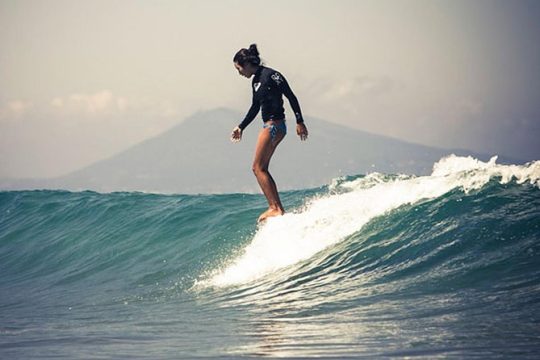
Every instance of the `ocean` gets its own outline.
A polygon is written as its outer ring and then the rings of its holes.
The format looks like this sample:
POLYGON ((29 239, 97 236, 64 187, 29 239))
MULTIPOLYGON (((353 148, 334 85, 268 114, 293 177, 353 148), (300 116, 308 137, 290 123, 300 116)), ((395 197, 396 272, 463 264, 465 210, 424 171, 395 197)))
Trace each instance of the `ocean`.
POLYGON ((538 359, 540 355, 540 161, 519 165, 499 165, 494 157, 486 163, 469 157, 448 156, 434 164, 432 175, 422 176, 371 173, 338 178, 318 188, 281 192, 287 213, 257 226, 256 219, 266 207, 266 199, 258 194, 181 195, 134 192, 95 193, 49 190, 0 192, 0 359, 146 359, 276 357, 406 358, 507 358, 538 359))

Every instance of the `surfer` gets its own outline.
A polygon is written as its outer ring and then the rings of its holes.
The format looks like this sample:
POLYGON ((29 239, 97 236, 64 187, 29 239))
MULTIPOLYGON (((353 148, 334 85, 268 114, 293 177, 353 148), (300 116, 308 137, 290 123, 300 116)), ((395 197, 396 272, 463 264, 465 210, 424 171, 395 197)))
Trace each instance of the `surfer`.
POLYGON ((233 62, 239 74, 247 78, 254 76, 252 82, 252 105, 242 122, 232 130, 231 139, 235 143, 241 140, 243 130, 251 123, 262 108, 263 129, 259 132, 252 169, 263 192, 269 204, 269 208, 259 216, 258 221, 262 221, 269 217, 283 215, 284 211, 277 189, 276 184, 268 170, 270 160, 277 146, 285 136, 287 132, 282 95, 287 97, 296 117, 296 132, 302 141, 307 140, 308 132, 304 122, 298 101, 284 77, 281 73, 262 64, 256 44, 252 44, 248 49, 242 48, 234 55, 233 62))

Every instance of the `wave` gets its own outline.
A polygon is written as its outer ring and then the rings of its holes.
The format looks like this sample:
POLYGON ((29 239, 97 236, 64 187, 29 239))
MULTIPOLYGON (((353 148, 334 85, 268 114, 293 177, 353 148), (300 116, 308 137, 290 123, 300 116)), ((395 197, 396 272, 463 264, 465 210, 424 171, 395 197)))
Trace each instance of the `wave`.
MULTIPOLYGON (((253 221, 266 205, 263 196, 243 194, 189 196, 134 193, 99 194, 94 192, 40 191, 0 192, 0 285, 6 289, 26 283, 42 288, 52 288, 74 284, 91 284, 125 290, 150 286, 176 290, 251 286, 258 283, 279 283, 285 278, 295 278, 306 269, 315 272, 336 268, 337 273, 330 272, 329 279, 342 273, 356 274, 359 263, 345 269, 339 264, 350 263, 351 252, 361 254, 370 249, 386 248, 378 242, 389 242, 388 238, 380 239, 383 234, 407 242, 399 252, 403 257, 400 266, 405 267, 418 261, 417 253, 404 251, 420 243, 427 248, 421 239, 435 232, 443 234, 457 232, 456 237, 466 237, 467 228, 483 221, 482 212, 501 211, 496 207, 477 210, 474 201, 494 198, 501 202, 510 199, 528 221, 536 216, 540 183, 540 161, 522 165, 496 165, 496 157, 485 163, 469 157, 448 156, 435 163, 432 175, 417 177, 413 176, 373 174, 335 179, 331 184, 322 188, 287 192, 283 193, 283 202, 294 211, 270 220, 257 228, 253 221), (451 212, 453 208, 460 208, 460 217, 451 212), (471 224, 459 225, 463 219, 470 219, 471 224)), ((522 219, 502 217, 501 221, 513 230, 522 219)), ((449 238, 439 245, 442 249, 455 247, 457 239, 449 238)), ((382 258, 394 256, 389 247, 386 252, 378 253, 382 258)))
POLYGON ((449 156, 437 162, 431 175, 418 177, 412 176, 391 176, 375 173, 352 180, 337 179, 329 186, 327 194, 312 198, 302 207, 293 212, 280 217, 270 219, 256 231, 252 241, 245 249, 243 254, 214 273, 211 277, 200 282, 204 286, 223 286, 247 283, 256 280, 283 268, 305 260, 320 252, 358 233, 367 224, 380 216, 388 216, 401 207, 413 205, 408 211, 417 211, 419 204, 441 197, 457 189, 460 199, 494 181, 500 184, 508 184, 511 180, 518 184, 529 184, 540 189, 540 162, 536 161, 525 165, 498 165, 494 156, 489 162, 484 162, 468 157, 449 156))

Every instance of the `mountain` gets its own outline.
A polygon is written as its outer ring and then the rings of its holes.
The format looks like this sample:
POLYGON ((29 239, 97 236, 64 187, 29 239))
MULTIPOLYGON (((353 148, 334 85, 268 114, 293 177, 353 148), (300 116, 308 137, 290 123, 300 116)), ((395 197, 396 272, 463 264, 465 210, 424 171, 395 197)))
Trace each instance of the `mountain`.
MULTIPOLYGON (((256 138, 261 125, 260 119, 256 119, 244 132, 242 142, 235 144, 230 142, 229 137, 232 129, 244 115, 229 109, 221 108, 196 113, 165 133, 144 141, 120 153, 64 176, 52 179, 6 180, 0 182, 0 188, 5 190, 26 189, 41 189, 92 190, 101 192, 122 191, 145 191, 167 193, 214 193, 259 192, 258 185, 251 171, 251 166, 256 138)), ((288 134, 276 151, 270 165, 271 172, 280 190, 314 187, 329 183, 332 178, 344 175, 364 174, 371 172, 415 174, 419 175, 429 173, 434 162, 451 153, 458 155, 471 155, 486 161, 490 156, 471 153, 465 150, 449 150, 420 145, 353 129, 308 116, 305 121, 309 131, 309 141, 301 142, 295 132, 294 120, 288 122, 288 134)))

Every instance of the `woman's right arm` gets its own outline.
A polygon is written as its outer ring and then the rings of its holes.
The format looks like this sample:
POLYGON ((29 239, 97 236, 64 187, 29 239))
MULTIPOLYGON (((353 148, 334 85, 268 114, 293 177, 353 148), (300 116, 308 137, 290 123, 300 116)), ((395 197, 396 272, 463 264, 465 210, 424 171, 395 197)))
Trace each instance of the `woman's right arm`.
POLYGON ((249 110, 244 119, 238 126, 233 129, 231 136, 231 141, 235 142, 239 142, 241 139, 243 130, 251 123, 258 113, 260 109, 260 103, 255 100, 255 96, 252 99, 252 104, 249 110))
POLYGON ((252 99, 252 104, 249 110, 244 119, 238 126, 242 131, 251 123, 258 113, 260 109, 260 103, 256 100, 254 95, 252 99))

